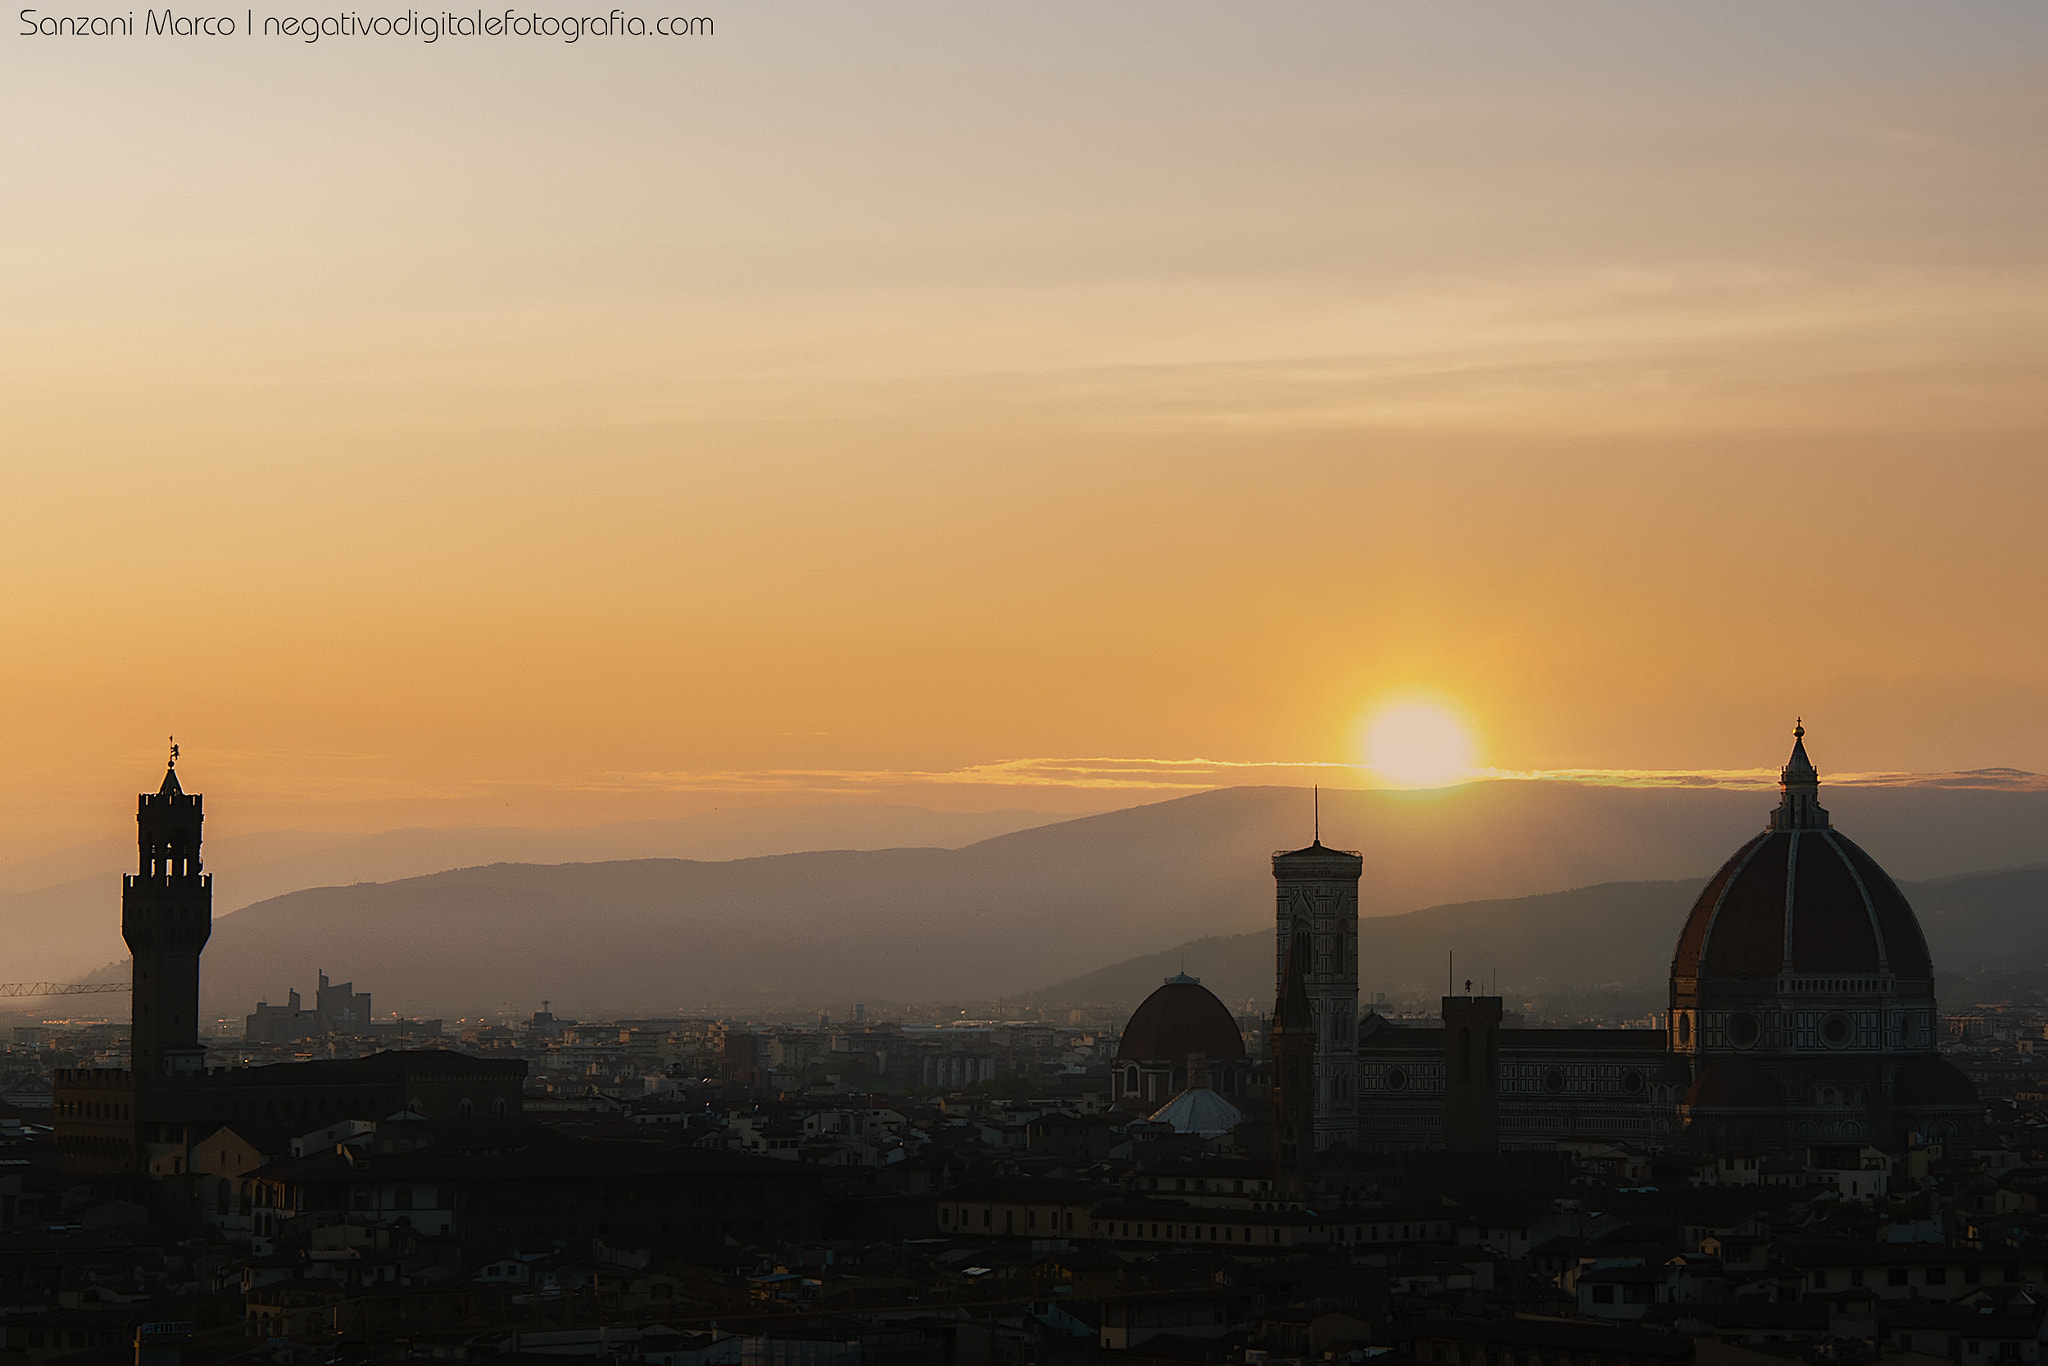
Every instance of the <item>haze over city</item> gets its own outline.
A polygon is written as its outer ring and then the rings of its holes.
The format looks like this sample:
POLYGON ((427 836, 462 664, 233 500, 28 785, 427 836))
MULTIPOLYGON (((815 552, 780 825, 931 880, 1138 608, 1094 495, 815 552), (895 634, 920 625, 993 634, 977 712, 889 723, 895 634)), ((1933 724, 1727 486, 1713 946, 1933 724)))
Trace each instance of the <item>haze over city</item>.
POLYGON ((2048 1357, 2048 406, 2048 8, 2018 0, 1764 4, 821 0, 535 0, 457 13, 368 0, 217 7, 38 0, 0 36, 0 1072, 0 1366, 2040 1366, 2048 1357))

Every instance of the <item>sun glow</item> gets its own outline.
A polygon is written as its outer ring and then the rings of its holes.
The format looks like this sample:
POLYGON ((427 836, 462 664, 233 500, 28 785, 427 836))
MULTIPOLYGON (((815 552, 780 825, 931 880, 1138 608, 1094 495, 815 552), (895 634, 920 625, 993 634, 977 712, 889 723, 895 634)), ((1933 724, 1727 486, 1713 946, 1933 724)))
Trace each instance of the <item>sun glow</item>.
POLYGON ((1466 728, 1445 708, 1420 701, 1394 704, 1376 713, 1367 724, 1365 743, 1366 761, 1386 785, 1408 788, 1442 787, 1471 778, 1478 768, 1476 745, 1466 728))

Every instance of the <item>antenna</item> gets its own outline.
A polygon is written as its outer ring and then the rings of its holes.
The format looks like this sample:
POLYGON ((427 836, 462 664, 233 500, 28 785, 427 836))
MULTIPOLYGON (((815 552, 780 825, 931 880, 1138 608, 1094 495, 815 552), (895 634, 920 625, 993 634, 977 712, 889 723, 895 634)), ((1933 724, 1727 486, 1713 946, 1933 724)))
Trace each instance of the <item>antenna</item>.
POLYGON ((1455 950, 1448 950, 1446 997, 1453 995, 1455 986, 1455 950))
POLYGON ((1319 785, 1314 785, 1312 789, 1313 833, 1315 844, 1320 844, 1319 795, 1319 785))

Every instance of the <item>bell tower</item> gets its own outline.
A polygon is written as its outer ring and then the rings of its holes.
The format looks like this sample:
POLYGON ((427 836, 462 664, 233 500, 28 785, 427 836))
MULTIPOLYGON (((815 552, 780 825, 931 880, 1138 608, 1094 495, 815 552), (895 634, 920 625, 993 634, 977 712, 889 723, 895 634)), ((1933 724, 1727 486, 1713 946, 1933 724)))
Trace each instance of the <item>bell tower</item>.
POLYGON ((122 931, 132 957, 131 1069, 140 1086, 172 1076, 203 1071, 205 1050, 198 1040, 199 958, 211 932, 211 878, 201 870, 202 797, 184 793, 175 772, 176 744, 159 792, 138 796, 139 871, 123 878, 122 931))
POLYGON ((1276 997, 1286 991, 1291 956, 1297 960, 1314 1037, 1312 1099, 1314 1115, 1312 1151, 1356 1144, 1358 1128, 1357 1056, 1359 892, 1363 861, 1360 853, 1329 848, 1320 844, 1319 791, 1315 796, 1314 839, 1309 847, 1274 854, 1271 862, 1276 888, 1276 997))

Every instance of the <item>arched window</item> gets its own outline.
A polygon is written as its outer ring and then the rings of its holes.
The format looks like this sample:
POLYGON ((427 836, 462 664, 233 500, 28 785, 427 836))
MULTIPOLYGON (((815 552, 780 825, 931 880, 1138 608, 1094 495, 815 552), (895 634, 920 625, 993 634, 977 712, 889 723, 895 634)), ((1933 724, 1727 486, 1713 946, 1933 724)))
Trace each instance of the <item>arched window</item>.
POLYGON ((474 1105, 472 1100, 466 1096, 459 1100, 458 1107, 459 1116, 464 1119, 472 1118, 474 1114, 474 1105))
POLYGON ((399 1186, 393 1192, 392 1208, 398 1210, 409 1210, 413 1208, 413 1194, 411 1188, 407 1186, 399 1186))
POLYGON ((493 1099, 491 1103, 491 1113, 493 1117, 501 1118, 506 1115, 508 1107, 504 1097, 500 1096, 493 1099))
POLYGON ((354 1208, 359 1211, 367 1211, 371 1209, 371 1192, 366 1189, 358 1189, 354 1192, 353 1201, 354 1208))

